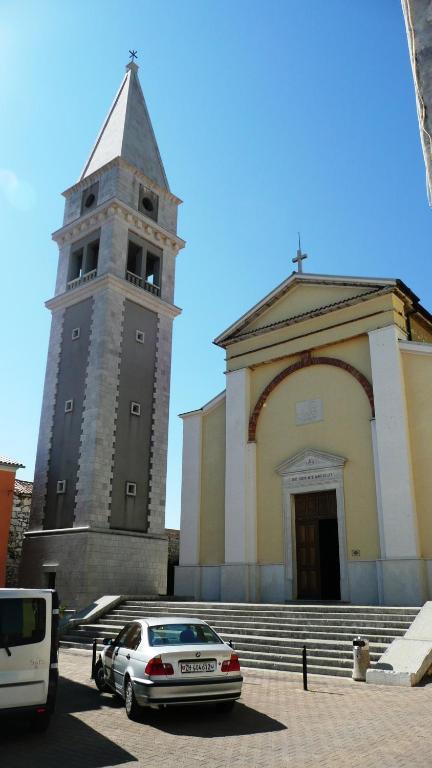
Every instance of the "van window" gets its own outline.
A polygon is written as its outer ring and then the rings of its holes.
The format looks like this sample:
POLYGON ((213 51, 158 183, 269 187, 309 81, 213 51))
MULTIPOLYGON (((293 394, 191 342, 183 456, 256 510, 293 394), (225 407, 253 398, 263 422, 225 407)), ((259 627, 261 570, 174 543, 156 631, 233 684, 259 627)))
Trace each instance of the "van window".
POLYGON ((46 601, 42 598, 8 598, 0 600, 0 643, 3 643, 10 647, 18 646, 40 642, 44 639, 46 630, 46 601))

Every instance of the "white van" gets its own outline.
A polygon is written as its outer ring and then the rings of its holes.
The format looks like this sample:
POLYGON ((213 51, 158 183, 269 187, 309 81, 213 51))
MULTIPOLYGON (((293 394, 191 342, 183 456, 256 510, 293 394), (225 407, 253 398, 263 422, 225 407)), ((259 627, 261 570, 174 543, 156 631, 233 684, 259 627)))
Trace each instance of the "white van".
POLYGON ((55 702, 58 677, 58 629, 59 613, 58 596, 54 590, 44 589, 0 589, 0 715, 26 713, 31 716, 34 729, 45 730, 48 726, 55 702))

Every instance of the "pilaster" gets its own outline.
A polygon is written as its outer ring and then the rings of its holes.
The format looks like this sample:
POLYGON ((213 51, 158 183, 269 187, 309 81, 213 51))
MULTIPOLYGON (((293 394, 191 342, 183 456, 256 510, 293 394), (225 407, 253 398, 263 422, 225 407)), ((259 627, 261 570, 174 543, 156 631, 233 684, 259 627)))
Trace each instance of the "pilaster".
POLYGON ((168 437, 169 403, 172 341, 172 319, 166 316, 158 315, 158 334, 153 399, 152 433, 151 446, 151 463, 149 493, 149 524, 148 531, 152 533, 159 533, 164 531, 165 523, 166 480, 168 437))
POLYGON ((227 373, 226 402, 226 478, 225 501, 225 563, 256 563, 256 470, 255 445, 248 445, 248 426, 250 410, 250 372, 248 368, 227 373))
POLYGON ((113 289, 109 288, 94 297, 92 325, 85 390, 81 442, 80 460, 78 470, 75 519, 75 526, 92 525, 102 528, 109 528, 110 495, 115 444, 115 430, 124 310, 124 297, 113 289))
POLYGON ((379 477, 378 484, 378 506, 380 521, 381 557, 386 559, 419 557, 417 521, 413 483, 406 406, 406 398, 399 344, 400 330, 393 325, 369 332, 369 337, 375 407, 374 445, 375 465, 379 477))
POLYGON ((55 406, 62 337, 64 314, 64 310, 60 309, 52 313, 51 328, 45 378, 36 461, 29 529, 35 530, 43 527, 46 494, 55 406))
POLYGON ((200 524, 201 490, 202 442, 202 412, 198 411, 191 414, 186 414, 183 418, 183 443, 182 466, 181 511, 180 540, 180 549, 179 562, 181 566, 192 566, 199 565, 200 559, 200 524))

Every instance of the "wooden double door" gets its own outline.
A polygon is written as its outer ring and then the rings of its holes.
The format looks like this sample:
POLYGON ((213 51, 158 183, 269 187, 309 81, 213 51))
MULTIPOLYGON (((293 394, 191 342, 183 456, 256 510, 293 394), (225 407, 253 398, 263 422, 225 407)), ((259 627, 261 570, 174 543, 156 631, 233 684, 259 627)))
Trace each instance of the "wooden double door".
POLYGON ((340 599, 340 575, 338 531, 336 497, 336 491, 326 491, 313 493, 299 494, 295 496, 295 518, 297 573, 297 595, 299 599, 311 599, 334 600, 340 599))

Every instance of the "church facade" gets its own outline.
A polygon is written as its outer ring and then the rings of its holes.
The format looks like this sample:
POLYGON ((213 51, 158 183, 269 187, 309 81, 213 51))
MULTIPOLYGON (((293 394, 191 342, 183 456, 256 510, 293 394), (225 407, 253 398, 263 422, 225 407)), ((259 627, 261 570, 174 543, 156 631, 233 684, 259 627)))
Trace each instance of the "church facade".
POLYGON ((183 415, 183 456, 180 564, 176 571, 175 595, 205 600, 272 603, 296 600, 339 600, 355 604, 420 605, 432 595, 432 318, 410 289, 399 280, 334 276, 295 273, 214 340, 227 353, 226 390, 203 407, 183 415))
POLYGON ((185 244, 177 235, 177 211, 180 201, 170 190, 139 81, 137 64, 129 62, 122 83, 78 182, 65 191, 64 225, 52 236, 60 248, 55 295, 47 303, 52 319, 37 455, 29 533, 25 536, 20 581, 25 586, 56 586, 63 602, 80 608, 103 594, 157 594, 165 592, 168 544, 164 525, 167 442, 172 325, 180 310, 173 304, 176 255, 185 244))

